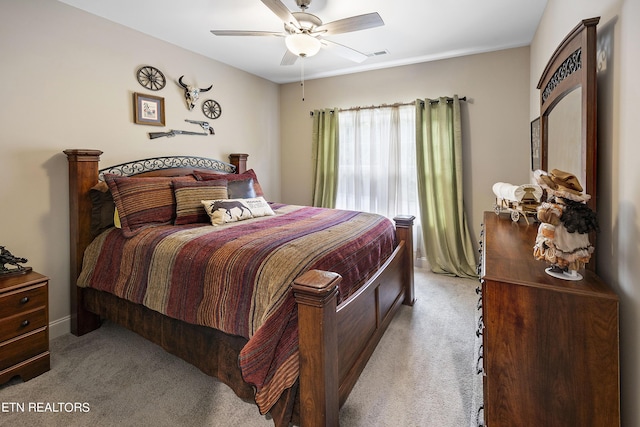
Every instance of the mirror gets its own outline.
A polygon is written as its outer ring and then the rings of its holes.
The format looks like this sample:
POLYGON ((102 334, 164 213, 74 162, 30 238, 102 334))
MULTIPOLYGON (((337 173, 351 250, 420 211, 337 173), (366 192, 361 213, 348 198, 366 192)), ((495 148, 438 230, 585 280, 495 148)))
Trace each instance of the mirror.
MULTIPOLYGON (((596 61, 596 27, 600 17, 582 20, 565 38, 555 51, 546 66, 537 87, 540 91, 540 148, 541 168, 546 171, 557 169, 574 174, 578 179, 586 194, 591 196, 587 204, 592 211, 597 212, 597 162, 596 61)), ((589 234, 589 240, 597 249, 595 230, 589 234)), ((587 265, 588 269, 595 270, 594 253, 587 265)))
POLYGON ((554 108, 549 112, 547 119, 547 166, 549 170, 557 169, 573 173, 584 187, 586 183, 586 161, 582 144, 581 131, 581 88, 576 88, 558 102, 554 108))
POLYGON ((549 60, 537 86, 540 91, 540 146, 541 168, 546 171, 557 169, 572 173, 578 178, 586 193, 592 196, 587 205, 596 212, 597 155, 596 84, 596 27, 600 17, 582 20, 565 38, 549 60))

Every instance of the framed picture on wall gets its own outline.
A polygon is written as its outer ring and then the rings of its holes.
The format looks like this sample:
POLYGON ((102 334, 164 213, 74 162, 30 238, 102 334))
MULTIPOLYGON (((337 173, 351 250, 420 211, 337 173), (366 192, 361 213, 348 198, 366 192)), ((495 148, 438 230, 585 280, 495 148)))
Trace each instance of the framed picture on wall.
POLYGON ((134 123, 139 124, 158 126, 165 126, 165 115, 164 98, 140 93, 134 93, 134 123))
POLYGON ((533 171, 541 169, 541 164, 540 139, 540 116, 531 122, 531 170, 533 171))

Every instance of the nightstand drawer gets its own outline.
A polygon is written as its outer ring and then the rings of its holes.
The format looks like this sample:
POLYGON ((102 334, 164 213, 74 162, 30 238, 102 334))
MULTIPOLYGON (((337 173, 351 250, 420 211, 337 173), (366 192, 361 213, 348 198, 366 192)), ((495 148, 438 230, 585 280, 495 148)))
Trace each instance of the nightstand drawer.
POLYGON ((27 359, 48 351, 48 336, 46 327, 31 332, 19 337, 0 343, 0 354, 2 354, 2 359, 0 359, 0 370, 3 370, 27 359))
POLYGON ((5 318, 0 318, 0 342, 10 339, 45 326, 47 325, 47 315, 45 306, 30 311, 19 313, 13 316, 5 318))
POLYGON ((0 319, 2 319, 21 313, 41 307, 46 307, 47 301, 47 291, 46 282, 44 282, 39 284, 4 294, 0 298, 0 319))

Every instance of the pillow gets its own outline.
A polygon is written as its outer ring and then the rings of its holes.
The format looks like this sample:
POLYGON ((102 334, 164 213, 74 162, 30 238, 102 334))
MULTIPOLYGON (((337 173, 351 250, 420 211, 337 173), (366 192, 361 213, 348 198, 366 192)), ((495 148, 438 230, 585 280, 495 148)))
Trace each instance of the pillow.
POLYGON ((175 200, 173 186, 173 182, 184 181, 195 181, 194 176, 174 177, 124 177, 110 174, 106 174, 105 179, 111 191, 120 220, 123 234, 127 237, 131 237, 146 227, 173 223, 175 216, 175 200))
POLYGON ((202 200, 205 209, 210 218, 213 225, 220 225, 226 223, 239 221, 247 219, 265 216, 271 216, 276 215, 263 197, 256 197, 258 198, 243 199, 207 200, 202 200))
POLYGON ((253 198, 257 197, 254 186, 254 182, 252 178, 251 178, 247 180, 237 180, 229 182, 227 188, 228 194, 227 198, 232 199, 246 199, 253 198))
POLYGON ((180 182, 180 181, 174 182, 174 191, 176 202, 176 216, 174 224, 179 225, 193 223, 208 223, 210 219, 201 202, 204 199, 225 199, 229 198, 227 190, 227 181, 223 179, 208 181, 180 182))
POLYGON ((106 182, 100 181, 88 191, 92 202, 91 221, 91 236, 94 237, 106 230, 114 225, 114 216, 115 204, 106 182))
POLYGON ((114 210, 113 223, 115 228, 121 229, 122 227, 118 213, 118 211, 116 207, 114 210))
MULTIPOLYGON (((228 181, 228 188, 233 185, 230 183, 237 181, 247 181, 251 178, 253 181, 253 186, 255 194, 255 197, 264 197, 263 191, 259 183, 256 175, 252 168, 251 169, 241 174, 226 174, 222 177, 228 181)), ((197 180, 201 181, 222 179, 221 178, 220 174, 203 172, 201 171, 194 171, 193 173, 197 180)))

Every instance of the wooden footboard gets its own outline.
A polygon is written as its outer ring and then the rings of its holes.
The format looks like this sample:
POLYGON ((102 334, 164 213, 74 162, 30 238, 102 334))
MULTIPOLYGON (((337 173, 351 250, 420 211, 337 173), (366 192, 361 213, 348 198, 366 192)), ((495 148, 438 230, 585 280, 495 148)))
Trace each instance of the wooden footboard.
MULTIPOLYGON (((341 278, 338 274, 315 270, 305 273, 296 279, 292 285, 298 306, 300 363, 299 400, 295 406, 299 411, 299 421, 302 426, 337 426, 339 408, 344 403, 383 334, 401 304, 414 305, 413 272, 413 243, 412 238, 413 216, 395 217, 398 246, 392 255, 366 284, 338 306, 337 302, 338 284, 341 278)), ((82 288, 76 287, 76 280, 80 273, 84 251, 91 241, 90 226, 92 204, 89 195, 89 190, 97 181, 99 172, 98 163, 101 150, 65 150, 69 163, 69 192, 71 252, 70 256, 71 328, 73 334, 82 335, 99 327, 100 317, 95 311, 118 322, 120 309, 104 309, 94 300, 91 305, 92 311, 86 308, 82 288)), ((296 393, 296 387, 286 392, 290 395, 277 404, 272 413, 276 426, 288 426, 294 412, 293 397, 296 393)), ((239 173, 246 171, 246 154, 230 155, 230 161, 239 173)), ((187 360, 211 375, 212 368, 204 369, 197 360, 187 360)), ((168 350, 183 358, 186 353, 168 350)), ((131 329, 143 334, 135 326, 125 324, 131 329)))
POLYGON ((395 217, 397 233, 402 239, 393 254, 370 280, 353 295, 338 306, 336 305, 340 276, 331 272, 314 270, 306 272, 294 281, 293 288, 298 306, 300 366, 300 417, 302 426, 337 426, 339 409, 345 401, 401 303, 414 305, 412 246, 412 233, 413 217, 395 217))

